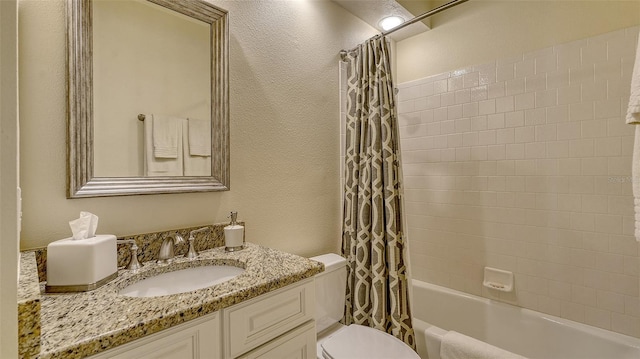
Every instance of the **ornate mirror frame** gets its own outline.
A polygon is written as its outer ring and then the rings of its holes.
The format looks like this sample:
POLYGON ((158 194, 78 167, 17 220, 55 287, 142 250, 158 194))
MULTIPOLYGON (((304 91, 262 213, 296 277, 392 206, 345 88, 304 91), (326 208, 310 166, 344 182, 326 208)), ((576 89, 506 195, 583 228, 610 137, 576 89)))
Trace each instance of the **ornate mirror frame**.
POLYGON ((204 1, 198 0, 146 0, 185 15, 210 24, 211 50, 211 71, 212 169, 212 176, 184 177, 94 177, 93 119, 92 28, 92 0, 67 0, 67 143, 67 198, 73 198, 172 193, 220 191, 229 190, 229 134, 228 39, 228 13, 204 1))

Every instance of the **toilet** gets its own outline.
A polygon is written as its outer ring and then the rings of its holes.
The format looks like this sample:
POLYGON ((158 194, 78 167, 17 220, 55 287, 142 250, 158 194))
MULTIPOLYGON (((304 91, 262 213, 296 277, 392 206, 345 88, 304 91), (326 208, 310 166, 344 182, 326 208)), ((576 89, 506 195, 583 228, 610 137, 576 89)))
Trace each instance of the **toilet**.
POLYGON ((418 354, 400 340, 391 335, 376 329, 356 324, 345 326, 339 323, 343 316, 345 304, 345 295, 347 275, 345 259, 337 254, 330 253, 310 258, 314 260, 323 263, 326 271, 315 275, 316 309, 317 359, 393 358, 398 359, 419 359, 418 354))

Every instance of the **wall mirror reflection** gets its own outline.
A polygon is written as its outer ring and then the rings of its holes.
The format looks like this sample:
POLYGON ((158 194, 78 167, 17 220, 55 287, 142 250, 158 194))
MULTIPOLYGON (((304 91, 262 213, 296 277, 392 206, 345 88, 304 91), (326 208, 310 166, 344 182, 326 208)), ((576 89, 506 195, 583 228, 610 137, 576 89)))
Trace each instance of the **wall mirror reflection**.
POLYGON ((228 110, 228 45, 227 12, 203 1, 133 0, 68 0, 69 159, 68 194, 70 198, 100 196, 227 190, 229 185, 228 110))

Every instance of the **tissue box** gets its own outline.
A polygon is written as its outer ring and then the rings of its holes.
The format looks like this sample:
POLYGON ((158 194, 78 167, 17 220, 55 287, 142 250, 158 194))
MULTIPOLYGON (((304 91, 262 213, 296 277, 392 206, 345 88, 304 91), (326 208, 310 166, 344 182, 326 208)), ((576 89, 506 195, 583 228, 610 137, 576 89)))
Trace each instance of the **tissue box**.
POLYGON ((47 247, 47 279, 46 292, 71 292, 88 291, 98 288, 117 276, 117 252, 116 237, 112 235, 98 235, 91 238, 79 240, 68 238, 50 243, 47 247))

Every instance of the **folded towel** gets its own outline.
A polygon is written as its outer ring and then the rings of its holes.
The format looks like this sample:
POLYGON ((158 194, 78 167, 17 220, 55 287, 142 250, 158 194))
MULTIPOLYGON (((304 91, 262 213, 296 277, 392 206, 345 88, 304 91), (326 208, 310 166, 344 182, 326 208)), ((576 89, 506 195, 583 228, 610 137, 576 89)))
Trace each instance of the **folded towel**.
POLYGON ((204 120, 189 118, 188 121, 188 136, 189 154, 192 156, 211 156, 211 131, 210 120, 204 120))
MULTIPOLYGON (((211 156, 191 155, 189 150, 190 144, 190 139, 187 132, 191 132, 190 129, 191 120, 183 122, 183 134, 182 138, 183 148, 182 152, 184 165, 184 176, 212 176, 211 165, 211 156)), ((210 147, 209 152, 210 154, 210 147)))
POLYGON ((180 129, 178 128, 179 120, 175 118, 158 115, 153 115, 153 151, 155 158, 172 158, 174 159, 178 157, 178 144, 179 138, 178 133, 180 129))
POLYGON ((639 37, 636 52, 636 54, 633 71, 632 73, 630 97, 627 111, 626 120, 626 124, 640 124, 640 35, 639 37))
POLYGON ((154 116, 147 115, 144 124, 144 170, 145 176, 183 176, 182 136, 182 126, 179 127, 180 135, 177 140, 179 152, 175 158, 159 158, 154 155, 153 142, 153 130, 154 116))
MULTIPOLYGON (((626 123, 635 125, 640 124, 640 36, 639 38, 636 51, 636 55, 632 75, 629 102, 626 117, 626 123)), ((632 187, 634 198, 635 222, 635 239, 640 242, 640 128, 636 127, 632 163, 632 187)))
POLYGON ((524 357, 496 347, 489 344, 450 330, 444 335, 440 349, 440 355, 441 359, 524 359, 524 357))

